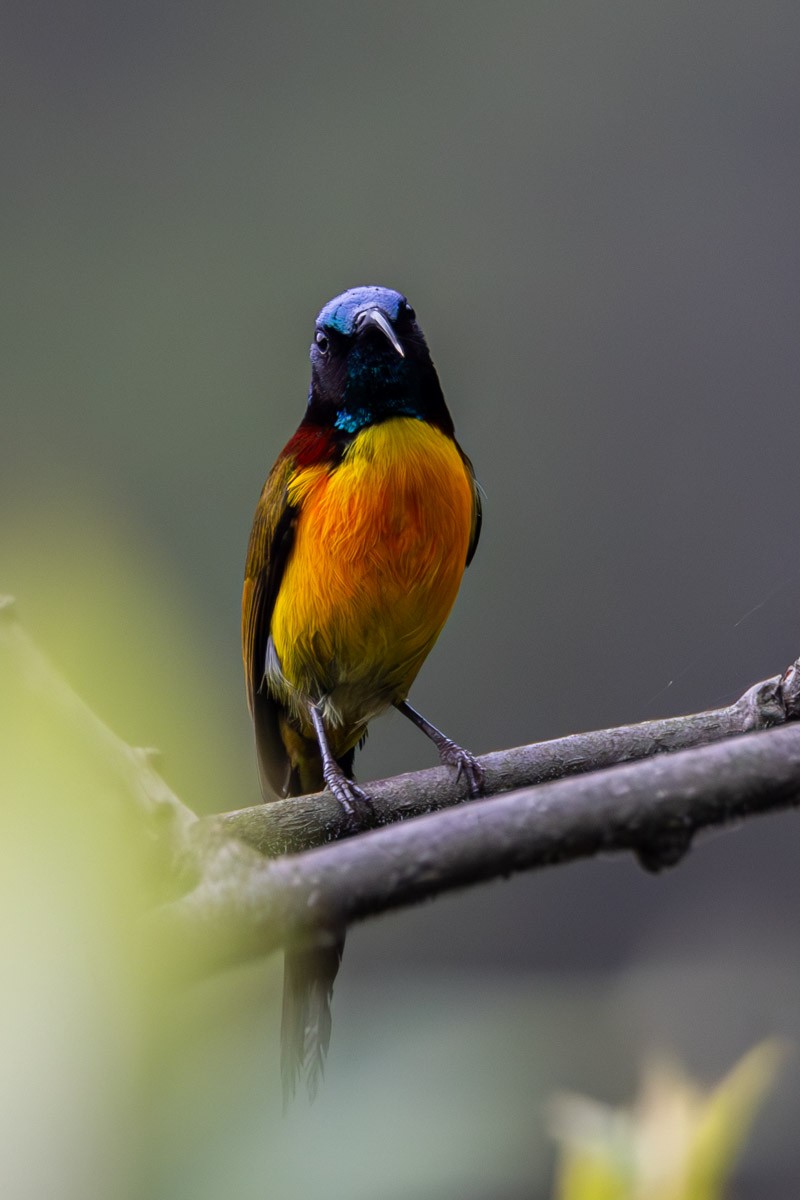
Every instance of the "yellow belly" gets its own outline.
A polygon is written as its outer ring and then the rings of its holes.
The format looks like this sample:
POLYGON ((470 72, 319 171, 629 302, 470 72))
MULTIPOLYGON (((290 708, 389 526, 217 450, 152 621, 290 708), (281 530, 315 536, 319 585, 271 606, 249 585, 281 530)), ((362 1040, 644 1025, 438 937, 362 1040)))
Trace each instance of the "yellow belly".
POLYGON ((359 432, 336 470, 317 466, 300 471, 291 484, 288 501, 300 508, 294 544, 274 607, 270 631, 282 675, 268 676, 269 685, 287 703, 304 732, 311 733, 302 698, 320 700, 336 755, 355 744, 369 719, 405 695, 439 634, 453 605, 464 569, 473 517, 473 485, 454 442, 436 428, 411 418, 395 418, 359 432))

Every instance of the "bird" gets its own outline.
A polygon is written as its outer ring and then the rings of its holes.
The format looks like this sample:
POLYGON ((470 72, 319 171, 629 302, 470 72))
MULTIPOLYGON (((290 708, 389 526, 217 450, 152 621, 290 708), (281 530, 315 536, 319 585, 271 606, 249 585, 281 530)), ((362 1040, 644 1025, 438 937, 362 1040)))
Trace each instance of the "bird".
MULTIPOLYGON (((310 350, 311 378, 305 415, 268 475, 256 507, 247 552, 242 602, 242 648, 248 706, 254 727, 260 785, 264 800, 318 792, 326 786, 338 801, 353 833, 368 827, 372 819, 370 796, 353 778, 354 757, 372 720, 394 706, 434 742, 442 761, 464 777, 471 796, 481 795, 484 774, 477 759, 442 733, 407 702, 411 685, 443 628, 478 543, 482 520, 481 494, 472 464, 458 443, 434 364, 413 307, 401 292, 378 286, 359 286, 337 295, 318 312, 310 350)), ((288 949, 285 956, 280 1065, 286 1106, 303 1074, 312 1100, 321 1078, 331 1034, 330 1000, 344 945, 344 931, 336 930, 329 945, 288 949)))

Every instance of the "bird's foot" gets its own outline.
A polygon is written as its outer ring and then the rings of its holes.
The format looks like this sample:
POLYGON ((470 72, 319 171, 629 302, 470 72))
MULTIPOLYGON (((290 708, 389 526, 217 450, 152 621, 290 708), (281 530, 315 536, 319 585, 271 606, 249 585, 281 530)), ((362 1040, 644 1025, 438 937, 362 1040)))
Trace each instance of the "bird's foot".
POLYGON ((484 771, 478 759, 468 751, 458 745, 448 738, 444 737, 437 745, 442 763, 448 766, 456 768, 456 782, 463 777, 466 781, 470 797, 474 799, 483 795, 484 789, 484 771))
POLYGON ((451 740, 412 707, 407 700, 398 700, 394 702, 398 710, 422 731, 436 745, 442 764, 456 768, 456 781, 464 777, 472 800, 484 794, 484 771, 478 760, 470 753, 451 740))
POLYGON ((324 766, 323 771, 325 783, 339 804, 349 823, 355 832, 375 825, 375 815, 371 799, 368 794, 351 779, 347 777, 335 761, 324 766))
POLYGON ((331 753, 321 709, 317 703, 309 703, 308 711, 317 739, 321 756, 324 781, 343 811, 350 832, 355 833, 375 825, 376 821, 372 803, 368 795, 347 775, 331 753))

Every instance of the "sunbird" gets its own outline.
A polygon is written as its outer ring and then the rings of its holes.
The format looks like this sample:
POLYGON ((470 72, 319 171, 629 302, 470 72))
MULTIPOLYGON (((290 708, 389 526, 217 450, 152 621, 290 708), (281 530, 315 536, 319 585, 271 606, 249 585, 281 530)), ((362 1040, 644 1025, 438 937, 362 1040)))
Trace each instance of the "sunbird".
MULTIPOLYGON (((254 725, 261 790, 265 800, 320 791, 327 784, 356 830, 369 822, 370 798, 353 779, 353 759, 372 719, 394 706, 434 742, 443 761, 465 777, 471 795, 481 794, 482 772, 477 760, 434 727, 408 703, 409 690, 444 625, 478 542, 482 518, 480 493, 471 462, 460 448, 429 350, 412 306, 401 293, 377 285, 352 288, 328 302, 318 315, 310 351, 311 380, 305 416, 268 475, 256 509, 248 547, 242 605, 242 646, 248 704, 254 725)), ((292 1096, 299 1073, 306 1073, 311 1096, 316 1091, 330 1039, 330 999, 344 944, 343 934, 333 946, 286 952, 281 1043, 284 1096, 292 1096)))

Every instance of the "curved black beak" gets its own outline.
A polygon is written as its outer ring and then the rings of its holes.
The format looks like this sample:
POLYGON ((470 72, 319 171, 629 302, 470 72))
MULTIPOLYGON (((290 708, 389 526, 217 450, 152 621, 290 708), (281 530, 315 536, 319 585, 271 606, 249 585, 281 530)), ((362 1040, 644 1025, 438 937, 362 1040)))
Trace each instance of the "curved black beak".
POLYGON ((361 310, 356 319, 356 327, 360 333, 367 324, 372 324, 382 332, 394 349, 401 357, 405 357, 405 353, 397 336, 386 314, 378 307, 361 310))

